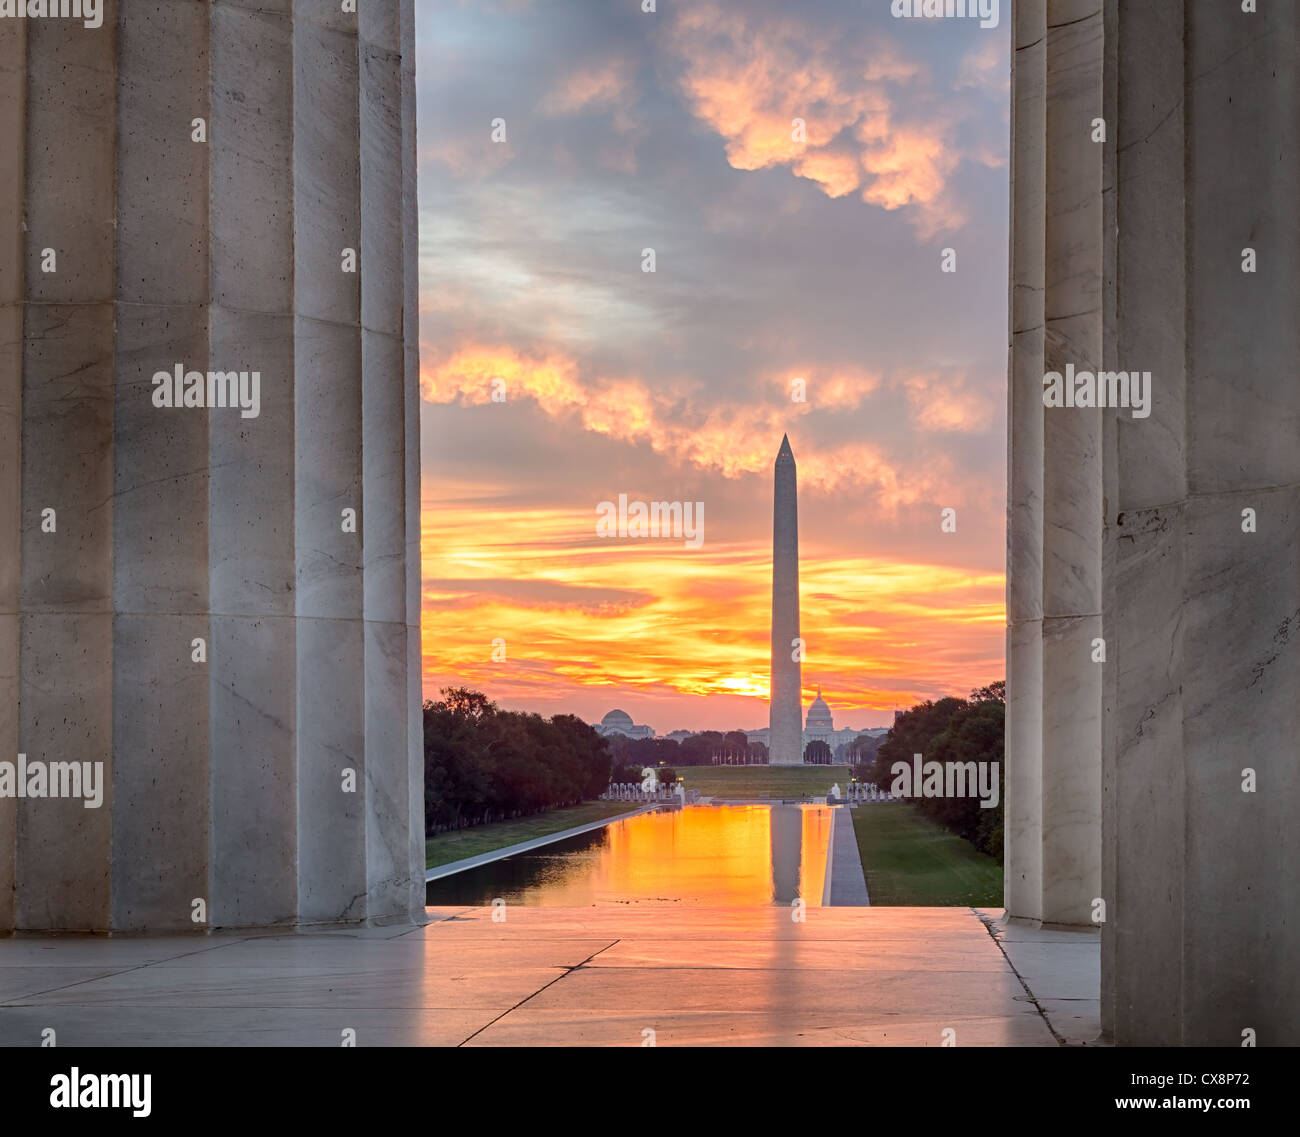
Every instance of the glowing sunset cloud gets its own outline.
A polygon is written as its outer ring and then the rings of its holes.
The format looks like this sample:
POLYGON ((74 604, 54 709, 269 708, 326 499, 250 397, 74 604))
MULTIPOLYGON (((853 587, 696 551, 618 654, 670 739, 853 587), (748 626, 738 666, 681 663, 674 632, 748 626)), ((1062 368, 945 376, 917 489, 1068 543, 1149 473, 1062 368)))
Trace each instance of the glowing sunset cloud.
MULTIPOLYGON (((730 478, 764 471, 772 464, 771 441, 796 414, 834 413, 861 405, 879 385, 879 377, 850 369, 827 371, 823 378, 812 368, 801 368, 801 375, 769 377, 770 400, 718 404, 695 410, 683 386, 665 390, 634 379, 585 381, 575 361, 552 353, 528 356, 506 346, 460 348, 444 361, 426 363, 421 376, 421 393, 426 402, 479 406, 493 403, 495 391, 504 399, 530 399, 551 420, 573 419, 582 429, 628 442, 644 442, 660 453, 730 478), (785 395, 796 378, 810 390, 812 402, 793 404, 785 395)), ((893 466, 875 446, 852 442, 812 453, 801 461, 801 480, 817 490, 869 488, 878 507, 885 510, 925 499, 942 479, 944 458, 936 454, 925 465, 893 466)), ((912 415, 925 427, 940 432, 986 428, 994 418, 993 410, 960 376, 920 375, 898 378, 897 385, 906 392, 912 415)), ((956 488, 949 493, 950 504, 965 504, 965 493, 956 488)))
MULTIPOLYGON (((964 157, 987 160, 976 153, 965 154, 956 134, 954 106, 941 107, 925 99, 934 86, 927 66, 902 56, 891 41, 882 37, 862 41, 857 52, 845 52, 834 21, 779 16, 759 5, 745 6, 720 0, 701 0, 676 11, 672 42, 682 65, 682 86, 695 113, 724 139, 727 160, 735 169, 751 171, 780 165, 816 183, 834 199, 861 189, 861 200, 891 211, 913 206, 911 220, 925 236, 960 227, 968 218, 965 206, 949 192, 949 179, 964 157)), ((990 82, 1000 60, 996 39, 986 39, 963 65, 960 83, 973 87, 990 82)))

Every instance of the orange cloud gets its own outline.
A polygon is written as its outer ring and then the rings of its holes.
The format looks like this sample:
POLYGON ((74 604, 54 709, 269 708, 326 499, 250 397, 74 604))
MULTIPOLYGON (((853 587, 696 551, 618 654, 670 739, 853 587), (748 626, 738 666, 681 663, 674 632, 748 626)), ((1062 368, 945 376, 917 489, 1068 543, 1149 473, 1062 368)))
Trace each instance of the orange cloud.
POLYGON ((446 165, 459 177, 473 177, 491 174, 501 169, 515 157, 514 149, 509 142, 492 142, 489 131, 485 129, 479 135, 441 136, 434 141, 420 144, 420 162, 422 166, 432 161, 439 161, 446 165))
POLYGON ((1000 402, 995 403, 988 392, 977 389, 961 374, 931 372, 910 376, 903 381, 914 422, 923 429, 938 432, 977 432, 990 428, 1000 410, 1000 402))
POLYGON ((995 94, 1004 94, 1010 92, 1010 73, 1009 60, 1005 44, 1000 38, 991 36, 979 36, 976 47, 963 57, 955 84, 958 89, 979 89, 995 94))
POLYGON ((794 160, 792 169, 797 176, 818 182, 828 197, 838 198, 853 192, 861 184, 861 168, 857 157, 852 153, 827 150, 817 150, 803 155, 794 160))
MULTIPOLYGON (((890 89, 901 84, 909 89, 928 78, 924 67, 901 56, 886 40, 873 43, 866 63, 854 62, 830 30, 806 21, 768 17, 759 12, 702 1, 680 9, 673 28, 672 44, 683 65, 681 85, 693 113, 723 137, 728 164, 741 171, 786 166, 796 176, 814 181, 829 197, 840 198, 860 189, 861 200, 888 210, 908 209, 908 217, 924 238, 965 224, 967 213, 948 193, 948 180, 964 156, 953 138, 954 115, 930 109, 925 119, 918 100, 908 98, 905 114, 899 114, 903 96, 890 89), (845 146, 846 137, 857 141, 856 151, 845 146), (806 138, 799 138, 795 121, 802 123, 806 138)), ((990 41, 968 57, 964 73, 970 83, 984 83, 998 62, 1000 48, 990 41)))
POLYGON ((915 222, 922 237, 929 238, 940 230, 958 228, 968 218, 965 209, 942 199, 948 178, 958 163, 958 156, 945 139, 939 127, 894 127, 880 140, 863 140, 862 165, 873 177, 861 195, 864 201, 892 210, 911 205, 920 206, 915 222))
POLYGON ((624 99, 629 88, 625 73, 627 65, 624 61, 609 59, 594 67, 578 70, 568 74, 544 101, 544 109, 551 114, 569 114, 593 106, 606 106, 619 103, 624 99))
POLYGON ((577 366, 572 360, 552 355, 535 358, 525 356, 508 347, 461 349, 439 364, 422 368, 420 382, 422 399, 434 403, 458 402, 469 406, 494 402, 494 394, 499 391, 507 398, 524 396, 534 398, 544 406, 557 406, 565 409, 580 406, 585 402, 585 391, 576 376, 577 366))
POLYGON ((856 408, 881 385, 881 376, 877 373, 865 371, 859 368, 838 367, 829 369, 816 364, 793 369, 790 375, 776 375, 771 378, 774 388, 787 398, 791 397, 796 380, 802 380, 804 396, 809 404, 816 409, 850 410, 856 408))
MULTIPOLYGON (((635 91, 631 78, 635 65, 622 57, 610 57, 595 64, 575 70, 565 76, 543 101, 541 110, 549 116, 566 116, 592 110, 607 110, 612 112, 615 129, 625 134, 636 130, 628 109, 635 91)), ((625 151, 618 154, 619 161, 635 163, 625 151)))
MULTIPOLYGON (((653 390, 640 379, 582 377, 577 362, 554 351, 529 356, 508 346, 474 346, 460 349, 440 363, 425 363, 421 378, 421 396, 430 403, 490 404, 495 389, 507 399, 531 398, 554 420, 576 419, 585 430, 626 442, 647 444, 657 453, 728 478, 770 471, 774 442, 803 414, 856 407, 881 382, 876 375, 852 369, 827 370, 808 378, 808 402, 796 404, 789 399, 789 376, 773 379, 785 396, 774 395, 774 401, 721 402, 700 409, 686 386, 657 384, 653 390)), ((903 467, 893 463, 881 448, 866 442, 854 442, 799 452, 800 483, 814 491, 836 492, 853 488, 865 489, 882 517, 908 505, 942 500, 949 505, 964 504, 963 480, 954 476, 950 460, 942 453, 903 467)), ((940 417, 940 429, 959 429, 958 421, 940 417)))

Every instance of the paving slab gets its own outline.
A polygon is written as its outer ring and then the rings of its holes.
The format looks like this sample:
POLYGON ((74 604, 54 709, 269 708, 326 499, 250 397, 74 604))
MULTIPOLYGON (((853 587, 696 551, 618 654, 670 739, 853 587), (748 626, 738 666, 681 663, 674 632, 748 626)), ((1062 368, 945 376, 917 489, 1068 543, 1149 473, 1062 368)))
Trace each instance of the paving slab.
POLYGON ((635 969, 586 967, 571 971, 528 1001, 531 1008, 595 1012, 616 1010, 640 1013, 664 1013, 676 1010, 732 1011, 737 1008, 774 1015, 788 1015, 792 1020, 824 1010, 844 1010, 884 1017, 892 1014, 947 1021, 954 1018, 1028 1014, 1033 1009, 1015 1001, 1024 991, 1013 974, 972 971, 933 973, 912 971, 872 972, 868 981, 824 971, 789 968, 758 970, 645 968, 635 969))
POLYGON ((346 961, 331 969, 253 965, 240 969, 198 967, 142 968, 23 998, 22 1003, 35 1006, 69 1005, 172 1006, 281 1010, 289 1008, 361 1008, 399 1010, 512 1006, 565 973, 564 968, 488 960, 462 966, 449 956, 426 967, 375 966, 367 959, 346 961))
POLYGON ((1100 989, 1100 958, 1099 943, 1091 938, 1084 942, 1031 943, 1012 941, 1001 945, 1012 966, 1036 997, 1058 999, 1096 999, 1100 989))
POLYGON ((119 969, 102 967, 26 966, 0 967, 0 1004, 73 986, 114 973, 119 969))
POLYGON ((941 1045, 945 1030, 956 1031, 957 1045, 1054 1045, 1096 1038, 1096 938, 1020 931, 1003 937, 973 908, 822 907, 795 913, 783 907, 650 909, 612 906, 572 909, 518 906, 493 915, 491 908, 430 909, 425 926, 320 932, 135 938, 57 937, 0 939, 0 1045, 37 1045, 44 1029, 55 1028, 60 1045, 339 1045, 342 1030, 356 1030, 359 1045, 642 1045, 648 1028, 659 1045, 941 1045))
POLYGON ((804 940, 818 938, 835 940, 912 939, 944 929, 960 930, 977 939, 990 939, 984 925, 970 908, 863 908, 808 907, 796 918, 792 908, 771 906, 755 908, 620 908, 614 907, 562 908, 507 906, 499 923, 493 921, 491 907, 429 910, 450 915, 423 929, 423 935, 452 936, 462 940, 523 934, 533 937, 585 935, 603 933, 677 939, 755 938, 804 940))
POLYGON ((1052 1046, 1057 1045, 1041 1016, 1034 1014, 1003 1017, 938 1020, 819 1010, 783 1022, 766 1013, 705 1011, 650 1015, 534 1010, 524 1007, 489 1025, 465 1044, 471 1046, 642 1046, 648 1039, 645 1032, 651 1029, 655 1046, 943 1046, 945 1028, 954 1030, 957 1046, 1052 1046))
POLYGON ((1029 924, 1008 922, 1003 911, 979 909, 977 913, 1042 1012, 1056 1035, 1068 1045, 1097 1045, 1101 1033, 1100 1014, 1100 927, 1088 927, 1073 929, 1035 927, 1029 924))
POLYGON ((844 974, 860 971, 961 971, 1006 973, 1006 962, 999 954, 972 950, 966 945, 947 943, 934 944, 905 939, 875 940, 868 942, 849 942, 815 939, 800 943, 797 951, 790 950, 791 940, 771 942, 742 939, 722 940, 661 940, 624 939, 592 959, 590 967, 629 967, 821 970, 844 974))
POLYGON ((501 1015, 502 1008, 467 1008, 415 1010, 398 1014, 383 1009, 225 1008, 198 1006, 130 1007, 73 1005, 54 1007, 0 1007, 0 1046, 40 1045, 43 1029, 54 1028, 58 1046, 136 1047, 165 1045, 169 1047, 250 1046, 339 1047, 345 1030, 355 1031, 358 1046, 458 1046, 501 1015))
POLYGON ((1068 1045, 1097 1045, 1101 1033, 1100 1008, 1099 999, 1060 999, 1042 998, 1039 1003, 1052 1030, 1068 1045))

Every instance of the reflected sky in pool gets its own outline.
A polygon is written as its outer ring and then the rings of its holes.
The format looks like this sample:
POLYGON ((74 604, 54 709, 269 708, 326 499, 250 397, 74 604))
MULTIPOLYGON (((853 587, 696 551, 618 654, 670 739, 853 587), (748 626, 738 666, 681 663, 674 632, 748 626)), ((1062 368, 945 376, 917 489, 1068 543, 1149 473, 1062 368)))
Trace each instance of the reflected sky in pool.
POLYGON ((550 906, 633 905, 746 906, 789 903, 800 896, 809 907, 821 904, 833 810, 822 805, 747 805, 691 806, 679 810, 640 814, 589 833, 428 883, 425 902, 431 906, 488 905, 497 897, 511 904, 550 906))

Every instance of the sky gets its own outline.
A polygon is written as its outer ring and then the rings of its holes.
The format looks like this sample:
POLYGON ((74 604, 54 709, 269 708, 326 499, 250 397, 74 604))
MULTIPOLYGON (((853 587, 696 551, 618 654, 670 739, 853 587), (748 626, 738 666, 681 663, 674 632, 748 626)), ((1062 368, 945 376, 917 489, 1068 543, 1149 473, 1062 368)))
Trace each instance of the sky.
POLYGON ((885 0, 660 0, 648 14, 639 0, 427 0, 417 5, 422 439, 423 673, 425 698, 452 684, 476 687, 507 709, 576 714, 593 723, 615 706, 659 731, 767 726, 773 462, 787 432, 798 464, 804 709, 821 686, 838 728, 889 725, 896 709, 1003 678, 1004 627, 1009 30, 966 19, 894 19, 885 0), (703 541, 597 535, 598 509, 623 494, 631 501, 703 502, 703 541), (943 510, 955 510, 955 532, 942 528, 943 510))

